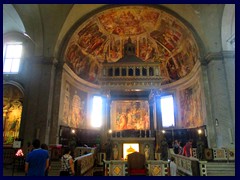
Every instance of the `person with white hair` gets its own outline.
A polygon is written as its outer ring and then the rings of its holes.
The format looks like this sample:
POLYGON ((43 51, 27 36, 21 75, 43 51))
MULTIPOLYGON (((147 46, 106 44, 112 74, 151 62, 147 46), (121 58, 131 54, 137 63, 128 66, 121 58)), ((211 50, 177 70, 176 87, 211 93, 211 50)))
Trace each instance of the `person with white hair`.
POLYGON ((177 176, 177 166, 175 162, 175 158, 173 157, 171 157, 170 162, 170 176, 177 176))

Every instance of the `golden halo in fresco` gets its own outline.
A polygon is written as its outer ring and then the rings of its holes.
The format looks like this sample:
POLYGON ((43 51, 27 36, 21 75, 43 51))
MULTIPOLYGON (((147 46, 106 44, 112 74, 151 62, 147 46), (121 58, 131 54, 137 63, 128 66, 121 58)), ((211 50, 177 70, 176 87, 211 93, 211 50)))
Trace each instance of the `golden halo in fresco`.
POLYGON ((123 6, 111 8, 100 12, 94 15, 80 25, 70 39, 65 54, 65 59, 70 68, 81 78, 91 83, 98 84, 98 79, 101 69, 101 65, 105 59, 108 62, 116 62, 123 57, 123 48, 129 37, 130 37, 136 48, 136 56, 146 62, 159 62, 161 65, 160 69, 162 78, 162 84, 167 84, 178 80, 190 73, 197 60, 198 54, 198 48, 191 32, 180 20, 168 13, 160 9, 146 6, 139 6, 123 6))

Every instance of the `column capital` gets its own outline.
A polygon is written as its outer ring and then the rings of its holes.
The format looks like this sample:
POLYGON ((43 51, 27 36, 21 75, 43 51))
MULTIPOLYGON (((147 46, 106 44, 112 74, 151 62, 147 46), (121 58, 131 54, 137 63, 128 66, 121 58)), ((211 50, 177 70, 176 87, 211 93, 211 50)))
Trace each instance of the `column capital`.
POLYGON ((235 58, 235 51, 222 51, 222 54, 224 58, 235 58))
POLYGON ((213 60, 223 60, 223 56, 221 52, 209 52, 204 58, 206 61, 208 63, 213 60))

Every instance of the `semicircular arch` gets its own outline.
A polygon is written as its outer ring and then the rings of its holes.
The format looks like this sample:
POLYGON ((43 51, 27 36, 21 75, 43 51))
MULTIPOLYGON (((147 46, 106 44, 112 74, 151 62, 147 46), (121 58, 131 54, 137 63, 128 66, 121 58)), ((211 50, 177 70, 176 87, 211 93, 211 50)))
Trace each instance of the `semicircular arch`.
POLYGON ((157 62, 161 63, 161 73, 163 77, 163 84, 172 83, 184 77, 190 73, 197 61, 204 59, 199 57, 204 53, 204 46, 193 27, 176 13, 163 6, 122 5, 107 6, 101 7, 79 19, 68 32, 63 45, 60 56, 79 77, 93 84, 98 84, 98 79, 100 72, 102 62, 106 60, 110 63, 117 62, 123 55, 123 45, 130 36, 137 47, 136 55, 145 62, 157 62))

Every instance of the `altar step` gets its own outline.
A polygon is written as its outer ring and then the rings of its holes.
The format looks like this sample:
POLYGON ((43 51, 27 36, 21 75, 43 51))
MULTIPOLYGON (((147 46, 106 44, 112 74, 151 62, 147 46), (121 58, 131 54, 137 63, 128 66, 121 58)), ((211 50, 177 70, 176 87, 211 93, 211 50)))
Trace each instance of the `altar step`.
MULTIPOLYGON (((51 170, 49 172, 49 176, 59 176, 60 168, 61 168, 61 164, 60 160, 56 161, 51 161, 51 170)), ((95 177, 96 176, 103 176, 103 166, 95 166, 93 172, 95 177)))
POLYGON ((56 161, 51 161, 51 168, 49 172, 49 176, 59 176, 60 168, 61 170, 61 164, 60 160, 56 161))
POLYGON ((206 164, 207 170, 207 176, 235 176, 235 162, 209 162, 206 164))

